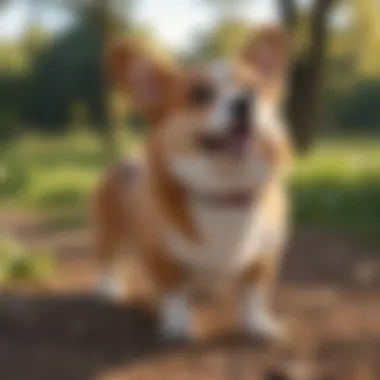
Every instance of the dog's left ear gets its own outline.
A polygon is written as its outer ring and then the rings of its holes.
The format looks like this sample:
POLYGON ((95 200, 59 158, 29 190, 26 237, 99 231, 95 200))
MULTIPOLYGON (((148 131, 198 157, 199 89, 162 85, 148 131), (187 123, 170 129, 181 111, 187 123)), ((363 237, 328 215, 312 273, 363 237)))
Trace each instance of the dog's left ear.
POLYGON ((291 46, 290 37, 285 31, 278 27, 267 27, 255 33, 248 40, 247 44, 243 47, 242 58, 245 63, 251 66, 260 80, 264 80, 266 82, 274 82, 283 79, 287 72, 290 64, 291 46))
POLYGON ((111 85, 128 94, 134 108, 153 122, 166 114, 175 101, 178 101, 178 91, 180 83, 180 74, 176 67, 170 63, 148 53, 144 47, 132 40, 122 40, 120 41, 113 41, 108 48, 106 56, 106 68, 109 80, 111 85))

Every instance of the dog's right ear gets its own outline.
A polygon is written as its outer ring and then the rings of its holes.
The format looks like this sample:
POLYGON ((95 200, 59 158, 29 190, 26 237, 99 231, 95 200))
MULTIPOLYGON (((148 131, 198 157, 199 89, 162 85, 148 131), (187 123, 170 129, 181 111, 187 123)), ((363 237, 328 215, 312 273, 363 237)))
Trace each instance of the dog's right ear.
POLYGON ((248 40, 244 47, 242 54, 243 60, 251 66, 260 79, 266 82, 275 82, 282 78, 287 73, 290 64, 291 46, 291 42, 289 34, 279 27, 273 26, 268 26, 254 33, 248 40))
POLYGON ((110 45, 106 54, 106 69, 111 85, 128 94, 134 107, 145 116, 149 119, 155 119, 161 117, 168 111, 175 100, 178 100, 178 93, 180 82, 179 70, 168 62, 150 56, 136 41, 128 40, 123 40, 119 41, 115 41, 110 45))

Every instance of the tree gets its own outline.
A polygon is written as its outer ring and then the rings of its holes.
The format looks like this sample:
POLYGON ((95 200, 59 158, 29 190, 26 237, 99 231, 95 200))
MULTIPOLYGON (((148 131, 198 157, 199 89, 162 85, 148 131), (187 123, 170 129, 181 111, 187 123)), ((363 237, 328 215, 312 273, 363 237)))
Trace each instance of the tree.
POLYGON ((224 20, 234 18, 241 8, 242 8, 250 2, 249 0, 204 0, 204 3, 211 8, 213 12, 216 16, 218 20, 224 20))
POLYGON ((212 58, 217 58, 230 57, 236 55, 240 50, 241 46, 250 30, 250 25, 238 19, 227 19, 225 18, 220 20, 216 26, 210 31, 202 32, 197 35, 195 48, 191 54, 198 60, 206 60, 212 58))
MULTIPOLYGON (((328 30, 328 16, 335 2, 334 0, 319 0, 314 2, 309 17, 309 44, 306 49, 298 53, 295 59, 290 79, 290 88, 287 106, 287 112, 296 145, 301 152, 307 150, 317 134, 319 125, 320 98, 323 82, 324 70, 326 59, 326 54, 328 30)), ((288 31, 294 35, 297 26, 299 14, 295 0, 278 0, 279 8, 281 11, 284 24, 288 31)))
MULTIPOLYGON (((127 10, 132 6, 132 0, 91 0, 87 1, 82 0, 79 8, 84 18, 93 30, 96 42, 97 50, 94 57, 95 67, 93 65, 94 73, 92 85, 95 87, 90 95, 91 99, 91 113, 93 125, 104 137, 104 141, 110 150, 114 155, 118 155, 118 142, 117 129, 113 122, 111 102, 111 95, 110 90, 103 65, 104 60, 103 57, 106 51, 109 40, 117 34, 122 33, 129 27, 130 21, 127 10)), ((74 0, 66 0, 71 2, 74 0)))
POLYGON ((367 76, 379 75, 380 73, 379 63, 380 45, 380 26, 378 21, 380 16, 380 7, 378 1, 374 0, 353 0, 353 8, 355 12, 354 23, 356 33, 353 36, 352 42, 356 45, 357 64, 361 74, 367 76))
MULTIPOLYGON (((30 72, 30 89, 25 92, 30 92, 30 103, 23 115, 41 122, 41 126, 58 124, 66 121, 70 101, 77 100, 76 95, 84 96, 90 110, 92 124, 110 151, 116 153, 117 139, 110 115, 109 98, 109 90, 103 66, 103 58, 109 38, 118 33, 125 32, 130 24, 129 11, 132 5, 132 0, 28 0, 29 15, 24 48, 30 60, 35 61, 30 72), (36 37, 34 32, 40 20, 41 10, 47 6, 52 6, 69 11, 76 17, 76 22, 73 28, 62 35, 52 42, 50 47, 43 51, 36 49, 36 37)), ((13 0, 3 0, 0 5, 11 4, 13 0)))
MULTIPOLYGON (((169 54, 160 45, 149 27, 132 23, 127 17, 120 17, 121 11, 115 11, 124 1, 116 3, 112 10, 117 16, 108 16, 98 4, 83 8, 76 3, 70 9, 77 10, 75 22, 67 29, 56 35, 49 35, 35 28, 39 24, 38 18, 29 24, 29 31, 20 39, 9 45, 0 44, 0 56, 6 58, 0 60, 0 77, 0 100, 1 134, 5 136, 19 125, 29 129, 34 129, 45 133, 66 131, 72 116, 79 104, 91 126, 99 135, 104 145, 112 152, 118 153, 119 131, 125 127, 129 114, 128 104, 123 97, 118 97, 108 85, 103 66, 104 58, 104 50, 110 38, 117 34, 132 34, 139 43, 148 45, 158 53, 169 54)), ((69 7, 71 3, 67 1, 64 6, 69 7)), ((43 0, 37 0, 41 5, 43 0)))

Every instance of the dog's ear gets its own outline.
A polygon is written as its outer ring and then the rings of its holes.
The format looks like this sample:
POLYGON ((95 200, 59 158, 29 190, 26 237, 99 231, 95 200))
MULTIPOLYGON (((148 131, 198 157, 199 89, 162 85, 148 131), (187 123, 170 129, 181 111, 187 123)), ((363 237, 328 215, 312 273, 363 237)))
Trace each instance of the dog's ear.
POLYGON ((106 69, 111 85, 128 94, 134 108, 149 119, 154 119, 164 115, 169 109, 173 102, 178 99, 178 93, 180 81, 179 69, 157 57, 150 56, 136 41, 128 40, 114 41, 108 48, 106 55, 106 69))
POLYGON ((289 67, 291 51, 291 43, 289 35, 285 31, 278 27, 266 27, 261 30, 254 32, 243 48, 242 57, 243 61, 252 67, 259 79, 269 82, 274 82, 283 79, 289 67))

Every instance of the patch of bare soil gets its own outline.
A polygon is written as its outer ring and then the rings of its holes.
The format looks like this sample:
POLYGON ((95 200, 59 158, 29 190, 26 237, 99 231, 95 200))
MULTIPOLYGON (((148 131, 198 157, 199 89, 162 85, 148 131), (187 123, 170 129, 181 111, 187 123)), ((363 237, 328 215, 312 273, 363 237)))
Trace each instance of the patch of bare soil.
POLYGON ((154 320, 135 305, 116 305, 102 302, 91 295, 96 273, 85 230, 55 228, 51 220, 31 214, 11 214, 0 216, 0 232, 9 232, 31 245, 50 249, 57 254, 60 265, 53 289, 28 295, 3 294, 0 298, 0 380, 109 380, 130 379, 143 380, 220 379, 283 380, 275 370, 290 374, 292 380, 380 380, 380 253, 359 244, 311 231, 298 231, 289 249, 277 293, 277 309, 290 327, 290 340, 283 345, 269 347, 260 343, 241 340, 205 346, 192 347, 184 345, 170 346, 156 338, 154 320))

